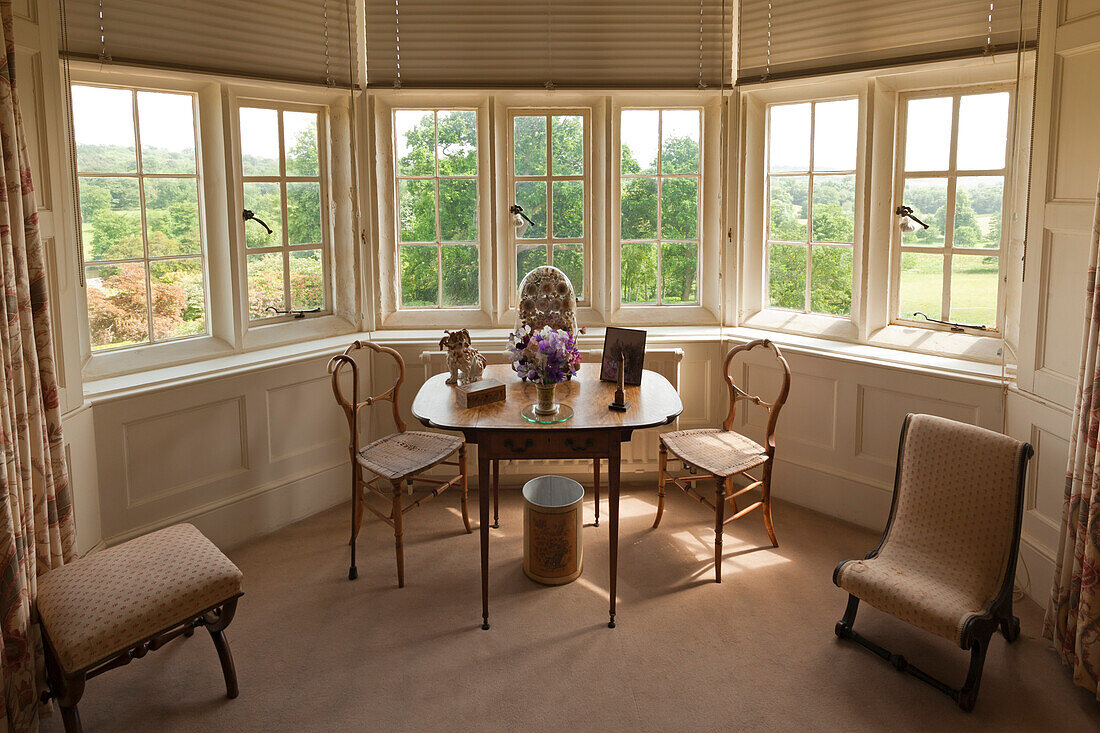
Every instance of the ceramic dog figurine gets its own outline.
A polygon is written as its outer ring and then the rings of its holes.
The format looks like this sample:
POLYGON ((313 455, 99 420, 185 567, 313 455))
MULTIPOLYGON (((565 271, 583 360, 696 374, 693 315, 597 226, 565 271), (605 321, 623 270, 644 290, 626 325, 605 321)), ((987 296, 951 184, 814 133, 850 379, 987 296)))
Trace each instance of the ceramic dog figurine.
POLYGON ((451 374, 445 383, 449 385, 458 384, 460 372, 463 383, 470 383, 480 381, 486 362, 485 357, 476 349, 471 346, 471 339, 467 328, 457 331, 445 331, 445 335, 441 340, 438 348, 447 350, 447 366, 451 374))

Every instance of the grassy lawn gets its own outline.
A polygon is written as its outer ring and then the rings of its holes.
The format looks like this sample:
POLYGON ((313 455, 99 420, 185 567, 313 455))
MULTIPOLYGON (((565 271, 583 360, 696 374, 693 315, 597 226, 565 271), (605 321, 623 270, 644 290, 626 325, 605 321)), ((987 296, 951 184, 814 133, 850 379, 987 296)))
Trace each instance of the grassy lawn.
MULTIPOLYGON (((960 272, 953 273, 951 298, 952 308, 951 319, 964 323, 983 324, 991 327, 996 326, 997 271, 996 265, 985 265, 960 272)), ((921 311, 934 318, 939 316, 941 301, 941 274, 937 271, 926 271, 931 268, 917 266, 903 271, 899 303, 900 316, 909 317, 916 311, 921 311)))

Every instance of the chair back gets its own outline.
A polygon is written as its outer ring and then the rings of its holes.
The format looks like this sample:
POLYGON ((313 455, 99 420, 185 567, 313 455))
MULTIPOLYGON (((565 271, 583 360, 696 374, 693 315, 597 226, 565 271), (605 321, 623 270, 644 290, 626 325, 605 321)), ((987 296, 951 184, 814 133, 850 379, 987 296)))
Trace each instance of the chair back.
POLYGON ((561 270, 552 266, 541 266, 533 269, 524 276, 519 288, 519 300, 517 310, 518 324, 529 325, 534 332, 546 326, 576 335, 578 328, 576 317, 577 304, 574 289, 567 275, 561 270))
POLYGON ((396 350, 368 341, 356 340, 340 354, 333 357, 328 364, 328 370, 331 376, 332 386, 336 401, 343 411, 348 421, 350 438, 350 450, 353 457, 359 449, 359 413, 362 408, 371 406, 380 401, 390 401, 394 423, 399 432, 405 432, 406 426, 400 415, 398 405, 399 389, 405 378, 406 371, 404 360, 396 350), (365 349, 392 357, 396 363, 398 372, 396 380, 389 388, 376 395, 361 398, 360 366, 352 354, 361 349, 365 349), (340 383, 341 376, 345 369, 350 369, 352 377, 352 395, 350 401, 346 396, 340 383))
POLYGON ((766 409, 768 413, 768 419, 765 437, 765 449, 769 457, 774 456, 775 442, 774 437, 779 414, 789 394, 791 378, 791 372, 788 364, 779 347, 768 339, 758 339, 731 349, 727 354, 723 368, 724 377, 728 387, 730 398, 730 406, 728 414, 723 424, 723 430, 728 431, 733 429, 738 403, 743 400, 766 409), (731 362, 738 354, 753 351, 756 347, 771 351, 781 370, 783 376, 779 392, 773 401, 769 402, 758 396, 749 394, 736 385, 730 371, 731 362))
POLYGON ((873 553, 914 553, 947 568, 963 582, 979 582, 989 598, 1001 588, 1006 576, 1014 576, 1016 552, 1018 548, 1026 467, 1032 451, 1029 444, 990 430, 932 415, 908 414, 902 431, 890 517, 880 545, 873 553))

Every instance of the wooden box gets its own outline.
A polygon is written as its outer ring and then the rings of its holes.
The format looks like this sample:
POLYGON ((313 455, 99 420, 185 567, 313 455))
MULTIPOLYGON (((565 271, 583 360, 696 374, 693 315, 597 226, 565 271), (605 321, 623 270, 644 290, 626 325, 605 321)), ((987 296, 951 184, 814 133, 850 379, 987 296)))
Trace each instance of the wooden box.
POLYGON ((463 408, 472 408, 504 400, 506 395, 506 388, 503 382, 496 379, 488 378, 471 383, 459 385, 455 389, 458 405, 463 408))

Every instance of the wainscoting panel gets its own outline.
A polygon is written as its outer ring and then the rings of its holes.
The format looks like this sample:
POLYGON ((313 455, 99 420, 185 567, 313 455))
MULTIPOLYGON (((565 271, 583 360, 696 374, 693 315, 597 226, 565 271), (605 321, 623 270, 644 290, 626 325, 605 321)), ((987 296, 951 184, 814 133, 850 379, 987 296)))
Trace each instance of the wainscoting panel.
MULTIPOLYGON (((330 377, 326 374, 307 381, 292 383, 268 390, 266 394, 270 459, 274 462, 294 457, 319 449, 336 445, 341 455, 346 449, 348 435, 346 419, 335 401, 330 377)), ((350 388, 345 391, 350 401, 351 393, 350 388)))
POLYGON ((858 447, 857 456, 892 468, 896 463, 900 433, 906 414, 911 413, 933 414, 959 421, 980 425, 978 405, 950 401, 929 395, 860 384, 858 388, 858 447))

